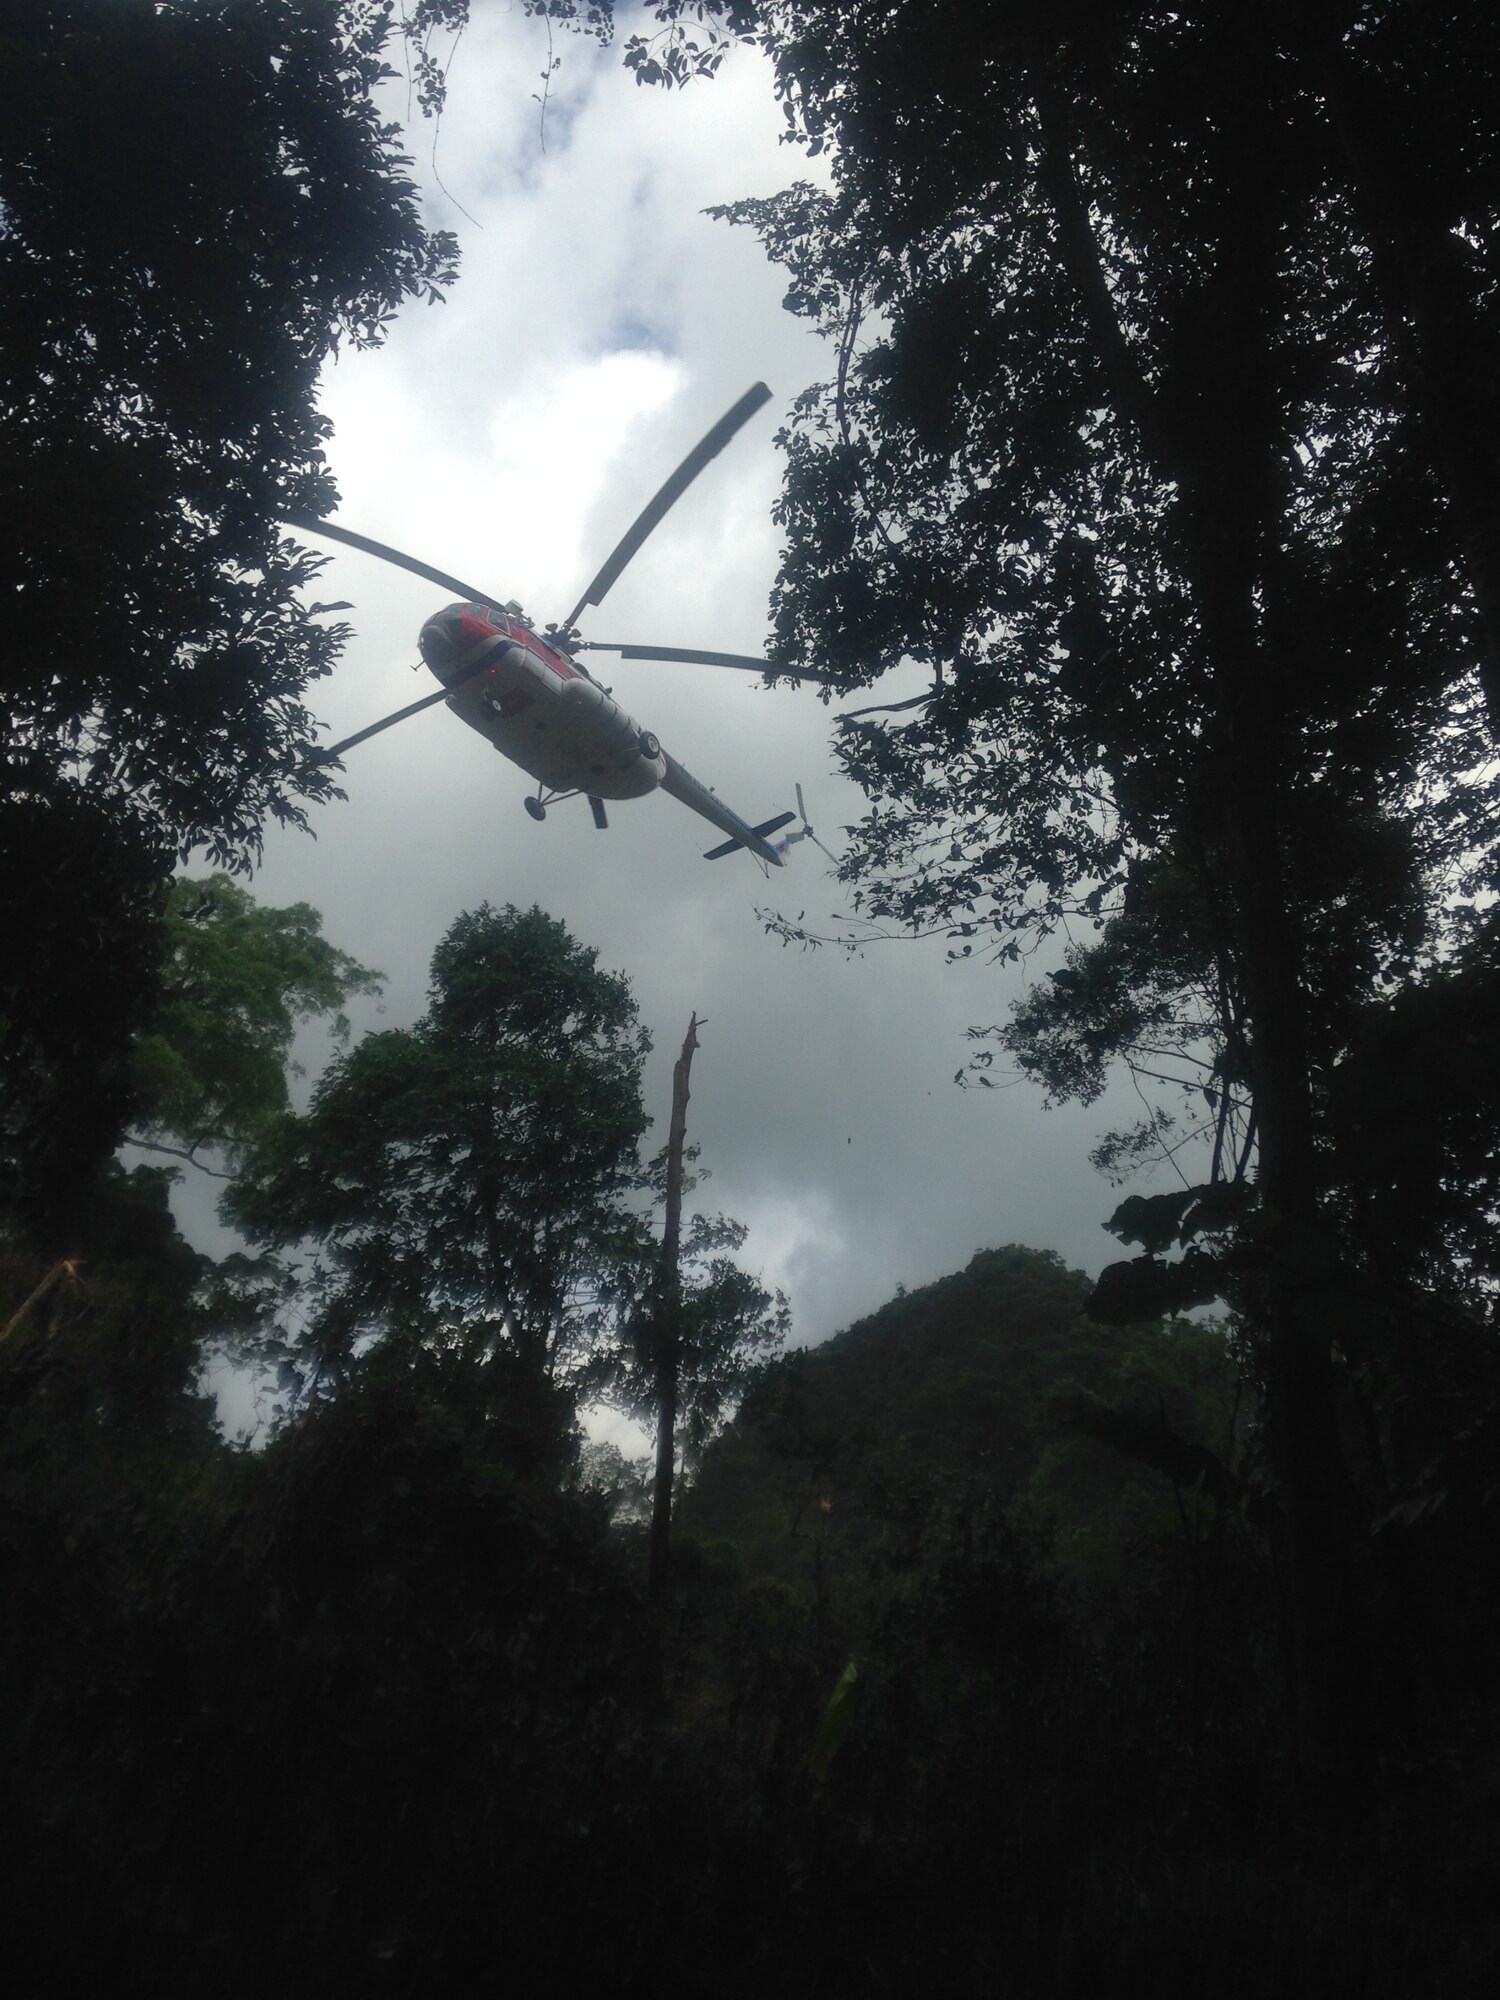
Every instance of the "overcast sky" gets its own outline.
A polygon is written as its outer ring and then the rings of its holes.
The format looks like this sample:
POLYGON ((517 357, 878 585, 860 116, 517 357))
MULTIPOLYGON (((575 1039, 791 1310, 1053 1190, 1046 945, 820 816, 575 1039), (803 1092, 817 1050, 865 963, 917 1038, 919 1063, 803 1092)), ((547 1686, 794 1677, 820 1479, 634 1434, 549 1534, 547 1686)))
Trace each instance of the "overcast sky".
MULTIPOLYGON (((586 637, 762 651, 778 546, 770 515, 782 471, 773 439, 796 394, 828 371, 827 349, 781 307, 783 284, 752 234, 706 218, 709 204, 770 192, 818 168, 777 138, 784 125, 759 58, 737 51, 716 81, 672 95, 635 86, 612 53, 560 33, 544 133, 536 95, 547 56, 545 27, 518 12, 480 7, 453 60, 441 130, 413 115, 408 129, 432 224, 457 230, 464 263, 447 304, 407 309, 381 350, 342 357, 325 377, 341 522, 522 604, 537 624, 563 616, 631 519, 690 446, 754 380, 766 380, 774 398, 697 481, 584 628, 586 637)), ((457 915, 482 903, 539 904, 630 979, 657 1046, 647 1081, 657 1140, 665 1140, 672 1064, 693 1010, 706 1022, 694 1065, 690 1129, 713 1176, 695 1199, 750 1224, 745 1261, 791 1296, 797 1342, 822 1339, 892 1295, 960 1267, 979 1249, 1012 1241, 1052 1248, 1091 1273, 1121 1251, 1100 1225, 1119 1197, 1087 1164, 1094 1137, 1138 1112, 1135 1099, 1048 1112, 1033 1086, 958 1091, 967 1025, 1004 1018, 1022 975, 990 966, 948 966, 942 941, 881 943, 859 959, 782 949, 756 913, 767 906, 826 920, 846 906, 826 860, 805 842, 768 882, 748 855, 705 864, 715 832, 666 795, 615 806, 604 834, 577 799, 535 825, 523 811, 526 777, 439 706, 347 756, 346 800, 316 814, 316 838, 271 833, 253 890, 266 903, 312 902, 335 943, 389 975, 382 1012, 358 1016, 365 1027, 406 1025, 422 1012, 431 950, 457 915)), ((695 667, 607 662, 597 670, 669 751, 751 821, 790 806, 800 780, 814 825, 835 851, 863 801, 832 773, 829 713, 812 690, 765 690, 754 677, 695 667)), ((319 598, 352 600, 355 636, 335 677, 313 692, 329 741, 428 690, 415 639, 442 593, 371 558, 340 552, 319 579, 319 598)))

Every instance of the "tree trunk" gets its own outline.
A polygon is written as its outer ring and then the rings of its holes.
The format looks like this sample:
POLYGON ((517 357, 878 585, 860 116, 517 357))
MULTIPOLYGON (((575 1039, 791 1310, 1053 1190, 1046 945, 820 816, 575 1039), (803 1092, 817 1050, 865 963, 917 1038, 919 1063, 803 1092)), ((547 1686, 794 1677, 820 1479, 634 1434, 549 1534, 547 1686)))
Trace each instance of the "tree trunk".
POLYGON ((1176 485, 1184 559, 1212 678, 1212 721, 1206 738, 1199 811, 1224 875, 1205 884, 1226 910, 1225 973, 1243 996, 1258 1145, 1258 1189, 1271 1228, 1264 1247, 1260 1314, 1267 1347, 1268 1407, 1289 1531, 1289 1602, 1299 1756, 1313 1773, 1346 1765, 1359 1754, 1351 1520, 1338 1433, 1330 1341, 1318 1318, 1316 1291, 1331 1274, 1309 1271, 1326 1239, 1319 1200, 1299 928, 1285 854, 1281 810, 1285 749, 1258 604, 1273 580, 1286 502, 1280 414, 1270 359, 1281 312, 1281 248, 1267 203, 1269 165, 1286 139, 1269 117, 1277 95, 1271 55, 1254 19, 1242 12, 1224 16, 1214 134, 1205 165, 1225 189, 1235 191, 1217 244, 1206 248, 1198 311, 1215 338, 1187 344, 1173 370, 1149 382, 1119 320, 1073 155, 1067 106, 1038 88, 1043 138, 1038 178, 1056 219, 1058 256, 1077 290, 1116 410, 1136 430, 1146 462, 1176 485))
POLYGON ((1392 344, 1407 357, 1413 395, 1428 437, 1434 470, 1449 496, 1457 543, 1479 613, 1483 640, 1480 677, 1491 733, 1500 739, 1500 407, 1492 349, 1484 331, 1480 302, 1483 275, 1453 229, 1465 191, 1446 187, 1432 163, 1416 151, 1426 140, 1378 77, 1357 72, 1336 41, 1316 45, 1311 64, 1346 164, 1352 198, 1373 251, 1392 344))
POLYGON ((1300 1762, 1315 1780, 1351 1772, 1361 1755, 1351 1497, 1341 1455, 1331 1343, 1320 1296, 1337 1280, 1337 1257, 1320 1214, 1297 954, 1280 881, 1273 809, 1262 808, 1241 792, 1227 807, 1237 880, 1242 974, 1252 1029, 1250 1057, 1260 1137, 1257 1182, 1267 1229, 1263 1241, 1264 1313, 1270 1441, 1288 1528, 1289 1602, 1294 1649, 1295 1727, 1300 1762))
MULTIPOLYGON (((1243 999, 1258 1146, 1256 1180, 1265 1232, 1258 1240, 1258 1316, 1265 1343, 1268 1427, 1288 1533, 1288 1605, 1293 1648, 1294 1734, 1300 1764, 1317 1787, 1353 1769, 1362 1754, 1351 1501, 1338 1430, 1334 1365, 1324 1302, 1339 1273, 1339 1252, 1321 1210, 1302 960, 1304 945, 1281 822, 1286 756, 1271 664, 1260 647, 1253 604, 1257 578, 1246 557, 1255 542, 1252 522, 1233 517, 1231 494, 1208 477, 1191 534, 1194 591, 1214 668, 1217 752, 1209 765, 1205 812, 1217 832, 1233 975, 1243 999)), ((1255 452, 1237 450, 1222 430, 1215 439, 1238 497, 1254 492, 1255 452)))
POLYGON ((656 1443, 650 1542, 649 1597, 654 1605, 665 1601, 669 1567, 680 1342, 680 1284, 679 1257, 685 1129, 692 1055, 697 1046, 698 1019, 694 1012, 673 1074, 673 1099, 668 1145, 666 1204, 663 1239, 656 1288, 653 1335, 655 1369, 656 1443))

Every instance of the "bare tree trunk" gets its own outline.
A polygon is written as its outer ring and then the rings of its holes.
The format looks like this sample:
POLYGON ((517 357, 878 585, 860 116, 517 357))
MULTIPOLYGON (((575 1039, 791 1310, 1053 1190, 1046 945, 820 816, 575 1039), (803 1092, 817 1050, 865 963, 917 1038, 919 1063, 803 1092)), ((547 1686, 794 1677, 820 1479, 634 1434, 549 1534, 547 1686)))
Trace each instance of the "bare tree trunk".
POLYGON ((649 1595, 653 1605, 664 1602, 668 1575, 680 1348, 680 1285, 679 1256, 685 1131, 692 1055, 697 1046, 698 1019, 694 1012, 673 1074, 673 1099, 668 1145, 666 1206, 661 1257, 657 1281, 653 1333, 655 1369, 656 1447, 650 1540, 649 1595))

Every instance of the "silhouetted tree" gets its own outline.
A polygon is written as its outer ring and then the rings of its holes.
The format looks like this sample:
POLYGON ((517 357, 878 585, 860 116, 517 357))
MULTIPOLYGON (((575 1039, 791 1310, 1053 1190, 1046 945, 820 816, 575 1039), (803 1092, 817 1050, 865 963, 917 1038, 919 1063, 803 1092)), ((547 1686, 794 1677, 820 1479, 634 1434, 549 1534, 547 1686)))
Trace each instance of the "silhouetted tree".
POLYGON ((330 796, 329 773, 305 759, 313 731, 305 691, 333 662, 341 635, 303 601, 316 562, 280 537, 277 516, 328 512, 334 503, 315 391, 321 367, 340 343, 375 344, 404 299, 439 296, 454 274, 453 238, 425 230, 396 132, 375 107, 391 10, 359 0, 118 0, 38 0, 7 43, 9 90, 0 121, 0 593, 6 612, 5 737, 0 769, 0 899, 11 912, 0 969, 0 1072, 12 1165, 32 1213, 54 1201, 69 1158, 85 1171, 110 1152, 122 1131, 119 1073, 153 990, 157 885, 192 846, 237 869, 255 852, 266 815, 297 823, 305 801, 330 796))
MULTIPOLYGON (((863 685, 905 658, 927 669, 931 692, 843 724, 839 752, 873 801, 843 868, 866 920, 947 932, 961 956, 990 949, 1007 961, 1065 924, 1096 930, 1007 1030, 1008 1045, 1059 1094, 1090 1094, 1108 1063, 1124 1056, 1196 1104, 1203 1186, 1179 1204, 1118 1217, 1147 1254, 1101 1293, 1097 1308, 1127 1319, 1228 1292, 1259 1331, 1269 1430, 1287 1512, 1300 1726, 1312 1762, 1356 1756, 1359 1612, 1350 1546, 1357 1516, 1341 1445, 1335 1353, 1379 1304, 1328 1145, 1326 1086, 1372 1001, 1462 945, 1493 863, 1496 825, 1482 674, 1484 623, 1458 564, 1498 486, 1492 390, 1476 387, 1460 497, 1450 403, 1500 333, 1491 223, 1500 169, 1489 105, 1500 77, 1500 38, 1481 10, 1321 6, 1293 13, 1156 6, 991 9, 970 35, 940 36, 919 6, 817 7, 790 0, 760 10, 792 131, 831 160, 830 185, 733 205, 790 275, 789 303, 835 343, 835 379, 804 399, 789 433, 775 658, 863 685), (1376 200, 1329 80, 1335 61, 1344 95, 1381 106, 1384 159, 1414 166, 1409 211, 1383 168, 1376 200), (1422 258, 1441 240, 1455 316, 1440 331, 1422 258), (1474 459, 1488 467, 1488 503, 1473 502, 1474 459)), ((1155 1111, 1145 1130, 1113 1141, 1112 1164, 1190 1137, 1155 1111)))
POLYGON ((284 1248, 306 1240, 319 1246, 318 1303, 308 1335, 328 1366, 346 1361, 359 1332, 404 1331, 475 1347, 508 1346, 537 1380, 567 1374, 589 1330, 616 1248, 636 1238, 628 1197, 638 1183, 637 1142, 646 1124, 639 1079, 649 1044, 625 978, 599 969, 596 956, 543 911, 482 908, 454 923, 434 953, 429 1011, 412 1029, 374 1033, 335 1060, 317 1085, 307 1114, 286 1116, 264 1134, 225 1197, 225 1214, 256 1241, 284 1248))

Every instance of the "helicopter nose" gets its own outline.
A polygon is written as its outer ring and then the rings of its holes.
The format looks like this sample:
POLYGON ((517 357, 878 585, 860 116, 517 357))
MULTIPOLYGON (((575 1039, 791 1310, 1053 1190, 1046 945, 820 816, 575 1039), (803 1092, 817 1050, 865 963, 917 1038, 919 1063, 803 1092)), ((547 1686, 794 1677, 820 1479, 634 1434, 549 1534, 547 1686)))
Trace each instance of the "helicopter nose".
POLYGON ((477 643, 493 635, 493 627, 484 607, 455 604, 434 615, 423 627, 419 639, 419 648, 426 664, 440 680, 446 682, 458 668, 465 654, 477 643))

